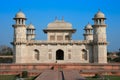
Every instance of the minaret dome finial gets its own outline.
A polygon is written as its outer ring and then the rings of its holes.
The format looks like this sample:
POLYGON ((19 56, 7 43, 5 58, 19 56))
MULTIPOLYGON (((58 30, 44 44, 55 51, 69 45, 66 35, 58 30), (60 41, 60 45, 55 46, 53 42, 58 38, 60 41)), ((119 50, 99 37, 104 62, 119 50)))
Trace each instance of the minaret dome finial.
POLYGON ((64 21, 64 16, 62 16, 62 21, 64 21))
POLYGON ((57 15, 55 18, 55 22, 57 19, 57 15))

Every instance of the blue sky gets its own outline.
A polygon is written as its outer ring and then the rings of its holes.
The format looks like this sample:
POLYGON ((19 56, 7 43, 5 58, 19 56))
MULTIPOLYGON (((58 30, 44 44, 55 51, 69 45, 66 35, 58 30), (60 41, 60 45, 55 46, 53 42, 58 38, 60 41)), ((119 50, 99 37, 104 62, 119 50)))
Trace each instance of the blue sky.
POLYGON ((107 18, 106 23, 108 25, 107 30, 107 35, 109 44, 108 47, 108 51, 118 51, 118 50, 120 47, 120 8, 120 0, 1 0, 0 5, 0 38, 0 45, 7 45, 11 46, 10 42, 12 42, 13 38, 13 31, 12 24, 14 24, 13 18, 20 8, 25 14, 28 19, 26 23, 27 24, 31 23, 35 26, 36 30, 36 35, 37 33, 36 39, 46 40, 46 36, 43 32, 42 29, 46 28, 48 23, 52 22, 56 16, 60 19, 64 16, 64 20, 73 24, 73 28, 77 29, 77 32, 73 35, 73 39, 76 40, 82 40, 83 38, 83 29, 85 25, 89 22, 89 23, 93 24, 92 17, 93 19, 94 15, 98 10, 99 9, 105 14, 107 18))

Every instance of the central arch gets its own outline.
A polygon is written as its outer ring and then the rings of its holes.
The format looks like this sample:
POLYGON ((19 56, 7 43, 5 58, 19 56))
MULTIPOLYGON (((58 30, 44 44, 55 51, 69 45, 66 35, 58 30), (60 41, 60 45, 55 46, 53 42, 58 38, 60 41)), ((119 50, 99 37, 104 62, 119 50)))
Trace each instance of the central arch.
POLYGON ((60 49, 56 51, 56 60, 64 60, 64 51, 60 49))

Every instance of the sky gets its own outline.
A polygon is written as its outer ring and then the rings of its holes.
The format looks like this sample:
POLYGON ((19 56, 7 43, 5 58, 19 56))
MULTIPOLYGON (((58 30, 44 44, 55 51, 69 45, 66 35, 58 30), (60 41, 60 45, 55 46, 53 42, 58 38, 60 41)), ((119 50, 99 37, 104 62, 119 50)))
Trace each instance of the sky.
POLYGON ((104 13, 107 19, 106 21, 107 27, 107 40, 109 44, 108 45, 108 51, 119 51, 120 45, 120 5, 120 0, 1 0, 0 3, 0 29, 0 45, 4 45, 13 46, 9 43, 13 41, 13 29, 12 25, 16 23, 15 22, 13 19, 14 18, 16 13, 20 10, 25 14, 27 18, 26 25, 28 25, 31 23, 35 26, 36 30, 36 39, 39 40, 45 40, 47 39, 47 35, 43 33, 43 31, 42 30, 46 28, 48 24, 49 23, 54 21, 56 16, 61 20, 63 16, 66 22, 70 22, 73 26, 74 29, 77 29, 77 32, 74 34, 73 35, 72 39, 75 40, 83 40, 84 26, 88 24, 88 22, 93 25, 94 24, 92 19, 99 9, 104 13))

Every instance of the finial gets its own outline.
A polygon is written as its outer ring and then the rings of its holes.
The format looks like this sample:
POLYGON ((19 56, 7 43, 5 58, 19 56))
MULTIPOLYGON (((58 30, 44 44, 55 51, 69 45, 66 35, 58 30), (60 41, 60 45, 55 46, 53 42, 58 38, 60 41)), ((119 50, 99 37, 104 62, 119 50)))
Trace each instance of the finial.
POLYGON ((32 24, 31 20, 30 23, 31 24, 32 24))
POLYGON ((20 12, 23 10, 19 9, 19 13, 20 12))
POLYGON ((64 16, 62 16, 62 21, 64 21, 64 16))
POLYGON ((89 21, 88 24, 90 24, 89 21))
POLYGON ((100 12, 100 8, 99 7, 98 12, 100 12))
POLYGON ((55 18, 55 22, 57 19, 57 15, 55 18))

